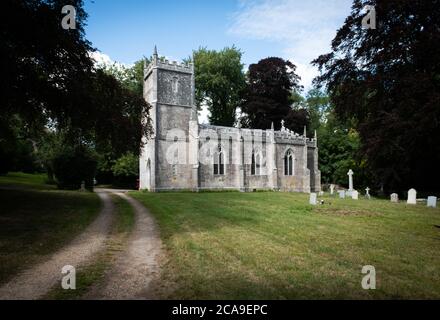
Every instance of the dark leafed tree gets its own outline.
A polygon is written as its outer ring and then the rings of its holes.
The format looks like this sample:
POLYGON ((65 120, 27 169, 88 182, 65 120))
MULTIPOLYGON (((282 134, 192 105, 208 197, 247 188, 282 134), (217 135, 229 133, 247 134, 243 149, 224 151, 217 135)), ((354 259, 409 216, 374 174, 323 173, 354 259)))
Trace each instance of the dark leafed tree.
MULTIPOLYGON (((0 43, 0 61, 2 73, 0 90, 0 102, 1 106, 0 123, 4 127, 0 131, 0 145, 8 145, 7 135, 17 130, 5 127, 18 123, 28 130, 35 128, 34 138, 48 125, 53 129, 63 130, 66 143, 75 144, 86 144, 98 146, 107 143, 117 153, 128 151, 135 153, 139 151, 141 136, 150 134, 149 121, 141 122, 141 118, 148 116, 149 105, 144 101, 138 81, 134 81, 129 85, 119 81, 113 76, 95 68, 90 53, 94 50, 89 42, 85 39, 84 30, 85 21, 87 16, 83 8, 83 0, 74 0, 69 2, 76 10, 75 29, 66 29, 62 28, 62 21, 65 16, 61 11, 66 1, 54 0, 7 0, 2 2, 0 43), (11 121, 17 118, 21 121, 11 121)), ((133 77, 138 77, 139 62, 133 70, 133 77)), ((0 152, 2 158, 9 155, 0 152)))
POLYGON ((327 88, 337 115, 342 119, 355 119, 362 143, 362 149, 370 165, 387 190, 392 190, 413 187, 423 190, 439 190, 440 132, 440 0, 383 0, 365 1, 357 0, 353 2, 352 11, 332 42, 332 52, 319 56, 313 63, 323 71, 316 81, 327 88), (366 5, 374 6, 376 13, 376 29, 364 29, 361 24, 366 14, 364 9, 366 5))
POLYGON ((91 45, 84 37, 84 26, 86 15, 83 9, 82 1, 78 0, 68 2, 76 8, 76 29, 64 30, 60 24, 64 16, 61 11, 65 1, 7 0, 2 2, 1 19, 2 31, 0 35, 1 39, 0 60, 2 67, 1 103, 2 107, 2 115, 18 114, 29 123, 33 123, 35 119, 47 116, 64 120, 82 107, 77 105, 74 110, 63 107, 71 86, 77 76, 82 77, 89 73, 94 65, 88 54, 92 49, 91 45))
POLYGON ((245 85, 245 77, 241 60, 242 52, 234 47, 231 48, 225 48, 221 51, 209 50, 205 48, 201 48, 193 52, 193 57, 195 65, 196 102, 199 109, 201 105, 206 104, 210 113, 209 120, 211 124, 227 126, 233 126, 236 119, 236 110, 240 103, 242 91, 245 85))
POLYGON ((304 118, 304 114, 292 114, 299 112, 292 109, 292 92, 301 90, 299 83, 300 78, 295 73, 296 67, 292 62, 275 57, 271 57, 259 61, 257 64, 251 64, 248 73, 248 81, 244 96, 244 100, 241 106, 241 110, 243 114, 241 122, 244 127, 249 127, 263 129, 270 129, 272 121, 276 129, 279 129, 281 125, 281 120, 285 119, 287 124, 293 129, 304 126, 298 123, 299 118, 304 118))

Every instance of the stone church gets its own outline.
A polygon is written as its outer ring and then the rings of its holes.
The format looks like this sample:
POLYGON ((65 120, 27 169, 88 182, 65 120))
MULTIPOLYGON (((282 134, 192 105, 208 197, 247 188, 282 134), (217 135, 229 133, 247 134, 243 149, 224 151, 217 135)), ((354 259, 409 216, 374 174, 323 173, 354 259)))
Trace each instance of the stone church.
POLYGON ((150 114, 154 132, 145 142, 140 158, 140 189, 147 189, 153 192, 171 190, 214 190, 227 189, 245 191, 267 190, 305 192, 316 192, 321 190, 320 172, 318 168, 318 153, 316 132, 314 138, 307 138, 305 132, 301 135, 284 128, 283 121, 281 130, 274 130, 273 126, 267 130, 226 127, 198 123, 198 115, 195 99, 194 66, 160 60, 155 49, 152 62, 144 67, 144 97, 151 106, 150 114))

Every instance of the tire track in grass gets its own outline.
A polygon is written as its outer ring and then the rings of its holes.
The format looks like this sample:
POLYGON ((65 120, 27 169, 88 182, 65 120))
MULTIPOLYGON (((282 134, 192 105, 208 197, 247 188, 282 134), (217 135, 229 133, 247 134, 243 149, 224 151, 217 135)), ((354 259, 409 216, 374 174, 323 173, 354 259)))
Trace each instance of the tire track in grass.
POLYGON ((155 298, 154 294, 151 289, 151 282, 159 276, 160 268, 160 261, 163 254, 162 243, 160 238, 158 228, 153 218, 147 209, 138 201, 121 192, 108 190, 115 193, 129 203, 134 210, 135 218, 135 223, 124 251, 119 255, 111 269, 107 274, 104 283, 85 295, 85 299, 151 299, 155 298))

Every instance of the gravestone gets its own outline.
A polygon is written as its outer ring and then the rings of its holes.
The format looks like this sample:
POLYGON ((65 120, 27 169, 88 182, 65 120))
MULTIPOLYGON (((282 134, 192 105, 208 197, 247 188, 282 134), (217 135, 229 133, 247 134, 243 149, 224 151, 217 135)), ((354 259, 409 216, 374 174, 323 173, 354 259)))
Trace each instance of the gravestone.
POLYGON ((339 198, 344 199, 345 197, 345 191, 344 190, 340 190, 338 191, 339 195, 339 198))
POLYGON ((429 196, 427 199, 427 206, 430 207, 436 208, 437 198, 438 197, 433 196, 429 196))
POLYGON ((393 195, 392 193, 390 197, 391 201, 392 202, 397 203, 399 199, 398 200, 398 195, 397 193, 393 193, 393 195))
POLYGON ((408 191, 408 195, 407 204, 416 204, 416 198, 417 194, 416 190, 412 188, 408 191))
POLYGON ((347 174, 349 177, 349 187, 348 192, 350 193, 354 190, 353 187, 353 176, 354 172, 350 169, 347 174))
POLYGON ((358 200, 358 198, 359 194, 357 190, 353 190, 351 194, 353 200, 358 200))
POLYGON ((82 181, 81 184, 80 190, 81 192, 85 192, 86 190, 85 185, 85 181, 82 181))
POLYGON ((334 190, 335 186, 334 184, 330 184, 330 195, 333 195, 334 194, 334 190))
POLYGON ((365 190, 366 192, 365 196, 368 200, 369 198, 370 200, 371 196, 369 193, 370 189, 368 186, 365 190))
POLYGON ((317 203, 317 194, 315 193, 310 193, 310 198, 309 203, 312 205, 316 205, 317 203))
POLYGON ((322 192, 321 190, 319 193, 319 196, 323 196, 324 194, 323 190, 322 192))

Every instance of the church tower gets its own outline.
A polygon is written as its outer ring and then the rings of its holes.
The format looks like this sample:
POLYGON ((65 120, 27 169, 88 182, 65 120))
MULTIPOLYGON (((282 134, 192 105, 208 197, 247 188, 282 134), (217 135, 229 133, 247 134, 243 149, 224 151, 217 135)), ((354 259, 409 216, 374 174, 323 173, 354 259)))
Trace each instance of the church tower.
POLYGON ((198 148, 198 130, 197 111, 194 101, 194 64, 182 64, 165 60, 159 58, 155 47, 151 63, 144 67, 144 98, 151 106, 150 115, 154 132, 148 140, 144 140, 145 144, 140 156, 140 189, 147 189, 151 191, 182 189, 189 189, 196 190, 198 186, 198 176, 197 172, 198 166, 197 156, 198 148))

